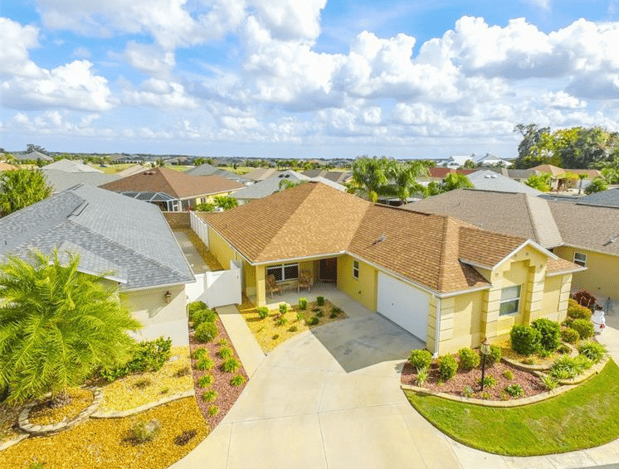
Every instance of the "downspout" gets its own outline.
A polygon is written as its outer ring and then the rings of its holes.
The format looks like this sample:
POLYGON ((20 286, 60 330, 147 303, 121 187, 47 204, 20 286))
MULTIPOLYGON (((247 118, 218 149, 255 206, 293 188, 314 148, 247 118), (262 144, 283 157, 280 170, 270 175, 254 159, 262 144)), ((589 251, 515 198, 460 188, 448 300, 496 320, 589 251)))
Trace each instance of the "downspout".
POLYGON ((440 325, 441 303, 441 298, 436 296, 436 312, 435 335, 435 339, 434 356, 435 358, 439 356, 440 331, 440 325))

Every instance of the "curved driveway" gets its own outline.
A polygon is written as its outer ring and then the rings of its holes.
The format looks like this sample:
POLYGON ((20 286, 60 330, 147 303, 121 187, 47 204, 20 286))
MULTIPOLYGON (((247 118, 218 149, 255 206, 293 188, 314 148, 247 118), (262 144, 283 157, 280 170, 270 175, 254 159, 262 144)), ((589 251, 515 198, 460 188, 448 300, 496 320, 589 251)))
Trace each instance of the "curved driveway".
POLYGON ((299 335, 280 346, 264 359, 235 405, 209 437, 173 468, 246 469, 318 469, 439 468, 443 469, 460 468, 447 438, 438 432, 411 408, 399 387, 399 368, 411 349, 424 345, 405 331, 379 315, 373 314, 329 324, 299 335))

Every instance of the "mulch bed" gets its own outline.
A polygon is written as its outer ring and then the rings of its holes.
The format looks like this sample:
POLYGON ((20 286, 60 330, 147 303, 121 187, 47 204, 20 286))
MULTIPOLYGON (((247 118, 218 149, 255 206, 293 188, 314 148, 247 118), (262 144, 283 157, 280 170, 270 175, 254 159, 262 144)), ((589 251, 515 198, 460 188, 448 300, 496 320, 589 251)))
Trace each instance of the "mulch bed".
POLYGON ((236 401, 246 385, 248 376, 242 364, 240 368, 234 373, 229 373, 222 371, 220 367, 225 360, 216 355, 220 347, 219 342, 224 338, 228 343, 227 347, 233 349, 233 355, 240 363, 240 360, 232 342, 227 332, 218 317, 215 323, 219 332, 218 336, 211 342, 205 344, 195 341, 193 328, 190 328, 189 336, 191 357, 197 348, 204 348, 209 352, 210 358, 216 363, 210 371, 196 370, 195 365, 198 360, 192 359, 192 364, 196 402, 205 419, 209 425, 211 432, 215 427, 225 416, 236 401), (197 383, 199 378, 210 373, 214 377, 214 381, 211 386, 204 388, 199 387, 197 383), (212 389, 218 393, 217 399, 212 402, 207 402, 202 399, 202 394, 206 391, 212 389), (238 386, 234 386, 230 384, 230 380, 237 375, 242 375, 245 379, 245 383, 238 386), (208 416, 208 409, 213 405, 218 406, 219 412, 214 416, 208 416))
MULTIPOLYGON (((531 373, 519 370, 503 362, 499 362, 490 367, 486 366, 485 376, 492 376, 497 380, 497 384, 492 387, 484 386, 484 392, 489 394, 486 398, 492 400, 505 400, 504 388, 512 384, 521 384, 526 397, 536 395, 547 391, 540 378, 531 373), (509 380, 502 375, 506 371, 513 373, 513 379, 509 380)), ((482 398, 480 391, 481 368, 465 371, 458 370, 455 377, 439 385, 439 372, 438 367, 434 362, 428 370, 428 379, 421 387, 437 392, 452 394, 456 396, 464 396, 463 391, 467 385, 474 391, 473 398, 482 398)), ((416 380, 417 376, 416 370, 408 361, 404 366, 401 377, 402 384, 417 386, 416 380)))
POLYGON ((30 423, 40 425, 47 425, 56 423, 62 421, 65 417, 68 421, 75 417, 83 410, 92 404, 94 398, 93 393, 89 390, 81 388, 76 388, 68 390, 69 402, 64 405, 54 406, 51 398, 48 398, 34 406, 29 413, 29 419, 30 423))

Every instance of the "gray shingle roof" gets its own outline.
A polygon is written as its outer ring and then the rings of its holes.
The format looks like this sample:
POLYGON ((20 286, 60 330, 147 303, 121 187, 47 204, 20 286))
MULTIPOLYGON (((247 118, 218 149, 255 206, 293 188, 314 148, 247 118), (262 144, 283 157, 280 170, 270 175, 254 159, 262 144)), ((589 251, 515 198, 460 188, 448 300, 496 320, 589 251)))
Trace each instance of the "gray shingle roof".
POLYGON ((61 170, 44 167, 42 170, 48 182, 53 188, 56 193, 72 187, 78 184, 88 184, 94 186, 98 186, 120 178, 118 175, 106 174, 98 172, 69 172, 61 170))
POLYGON ((45 200, 0 219, 0 256, 15 254, 24 258, 33 247, 49 254, 56 246, 61 251, 77 251, 80 255, 80 269, 85 272, 99 274, 113 272, 111 278, 123 282, 122 288, 129 290, 191 282, 194 278, 185 258, 160 210, 152 205, 92 186, 80 185, 55 195, 45 200))
POLYGON ((541 192, 535 189, 493 171, 487 170, 482 170, 469 174, 468 178, 477 190, 486 190, 504 192, 523 193, 536 196, 541 194, 541 192))
POLYGON ((251 180, 240 175, 233 173, 229 171, 218 168, 207 163, 200 165, 186 171, 186 173, 195 176, 205 176, 216 175, 224 177, 228 179, 236 181, 242 183, 247 183, 251 182, 251 180))
POLYGON ((62 159, 50 164, 44 167, 46 169, 50 169, 63 171, 68 172, 79 172, 100 173, 104 172, 84 163, 80 160, 74 160, 62 159))
POLYGON ((577 203, 582 204, 611 207, 619 208, 619 188, 611 189, 589 195, 581 198, 577 200, 577 203))
POLYGON ((33 152, 14 154, 15 160, 22 161, 38 160, 45 161, 53 161, 53 158, 50 157, 37 151, 31 151, 33 152))
POLYGON ((234 192, 231 196, 237 199, 248 200, 260 199, 268 196, 278 191, 280 182, 285 179, 293 183, 310 180, 308 177, 291 170, 287 170, 249 186, 234 192))

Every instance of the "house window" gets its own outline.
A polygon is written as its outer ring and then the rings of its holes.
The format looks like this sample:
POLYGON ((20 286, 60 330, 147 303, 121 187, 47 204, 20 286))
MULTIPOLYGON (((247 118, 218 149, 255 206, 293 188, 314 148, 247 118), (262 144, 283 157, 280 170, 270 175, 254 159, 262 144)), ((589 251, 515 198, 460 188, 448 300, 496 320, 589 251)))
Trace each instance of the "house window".
POLYGON ((573 262, 583 267, 586 267, 586 263, 587 255, 583 253, 574 252, 573 262))
POLYGON ((359 262, 355 260, 354 259, 353 264, 352 274, 355 279, 359 279, 359 262))
POLYGON ((273 266, 267 267, 267 275, 274 275, 276 281, 285 281, 289 280, 298 279, 299 267, 297 263, 292 264, 284 264, 273 266))
POLYGON ((517 285, 519 286, 514 286, 501 289, 500 311, 500 315, 508 315, 518 313, 519 309, 519 305, 521 290, 521 286, 517 285))

